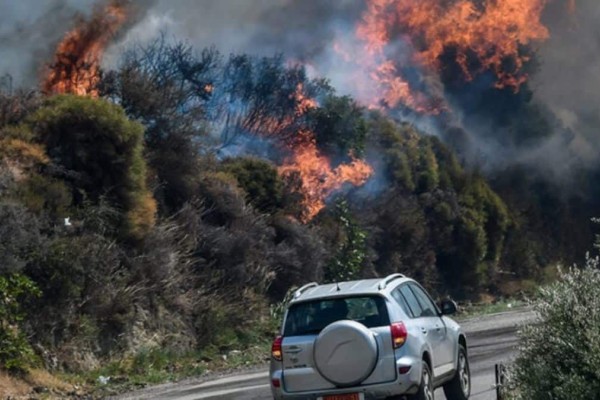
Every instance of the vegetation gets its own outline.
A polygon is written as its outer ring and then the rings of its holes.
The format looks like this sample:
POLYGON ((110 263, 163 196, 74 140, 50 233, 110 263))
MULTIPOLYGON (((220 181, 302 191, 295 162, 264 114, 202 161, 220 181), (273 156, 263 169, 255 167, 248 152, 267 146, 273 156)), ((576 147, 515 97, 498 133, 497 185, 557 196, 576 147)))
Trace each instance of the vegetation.
POLYGON ((25 314, 22 308, 22 304, 28 296, 38 296, 40 292, 30 279, 20 274, 11 274, 13 275, 0 276, 0 364, 10 371, 16 372, 23 371, 34 362, 35 357, 32 349, 26 338, 17 325, 23 320, 25 314))
POLYGON ((282 56, 259 58, 235 54, 227 59, 211 48, 196 54, 190 47, 161 40, 127 53, 118 69, 103 74, 100 99, 69 96, 46 97, 33 93, 0 94, 0 277, 1 369, 22 370, 33 364, 64 373, 82 373, 92 383, 101 375, 133 377, 126 382, 173 379, 204 370, 203 358, 217 361, 237 350, 234 365, 248 361, 254 345, 263 346, 276 327, 273 317, 290 288, 311 281, 332 281, 404 273, 419 280, 436 295, 477 301, 482 294, 501 294, 508 278, 528 282, 542 277, 546 264, 576 260, 579 241, 593 237, 593 227, 581 235, 558 235, 589 213, 594 201, 565 203, 547 184, 533 190, 536 179, 511 170, 490 179, 491 185, 483 175, 463 165, 457 155, 438 138, 423 135, 412 126, 362 108, 348 96, 340 96, 323 80, 309 78, 301 67, 287 67, 282 56), (313 131, 319 151, 335 165, 361 155, 374 167, 375 175, 362 187, 345 187, 330 197, 326 208, 307 225, 298 221, 303 212, 297 177, 282 178, 276 171, 297 141, 299 132, 313 131), (315 99, 315 107, 306 107, 305 99, 315 99))
POLYGON ((599 259, 590 257, 583 268, 572 268, 560 275, 559 281, 540 290, 539 297, 535 304, 535 310, 539 313, 540 323, 524 327, 520 334, 520 352, 515 364, 513 373, 515 389, 514 397, 521 399, 541 400, 552 399, 598 399, 600 395, 600 278, 599 259))

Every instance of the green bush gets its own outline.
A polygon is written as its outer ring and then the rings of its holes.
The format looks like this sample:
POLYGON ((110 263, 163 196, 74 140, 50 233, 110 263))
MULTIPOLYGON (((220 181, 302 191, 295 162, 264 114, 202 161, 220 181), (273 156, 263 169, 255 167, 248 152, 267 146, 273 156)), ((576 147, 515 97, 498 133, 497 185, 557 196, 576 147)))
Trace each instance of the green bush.
POLYGON ((122 223, 124 237, 142 238, 151 229, 155 222, 156 204, 146 184, 146 163, 143 157, 143 139, 144 129, 142 125, 127 118, 123 109, 119 106, 103 100, 81 97, 61 95, 50 98, 29 119, 29 125, 46 147, 48 155, 53 162, 70 172, 68 179, 73 187, 74 197, 83 197, 98 203, 104 195, 123 211, 122 223))
POLYGON ((24 312, 22 306, 22 302, 28 297, 35 296, 39 296, 40 292, 33 282, 25 276, 20 274, 13 274, 0 276, 0 368, 8 370, 12 372, 22 371, 34 361, 34 354, 26 338, 20 330, 18 325, 24 319, 24 312))
POLYGON ((519 355, 514 366, 514 377, 518 400, 587 400, 600 399, 600 277, 599 260, 595 258, 588 258, 585 268, 573 268, 561 274, 558 282, 540 290, 540 297, 535 306, 540 318, 540 323, 524 327, 520 334, 521 343, 519 355))
POLYGON ((367 245, 366 247, 367 234, 358 224, 353 217, 346 201, 342 200, 336 203, 335 216, 338 220, 340 228, 338 233, 336 254, 334 256, 326 266, 324 273, 324 278, 326 282, 333 282, 350 280, 358 278, 364 263, 367 256, 367 245))
POLYGON ((254 158, 236 158, 227 160, 223 166, 224 171, 233 175, 236 179, 240 187, 246 192, 248 202, 252 204, 258 211, 269 214, 274 212, 283 207, 283 183, 277 172, 276 168, 270 163, 266 161, 254 158))

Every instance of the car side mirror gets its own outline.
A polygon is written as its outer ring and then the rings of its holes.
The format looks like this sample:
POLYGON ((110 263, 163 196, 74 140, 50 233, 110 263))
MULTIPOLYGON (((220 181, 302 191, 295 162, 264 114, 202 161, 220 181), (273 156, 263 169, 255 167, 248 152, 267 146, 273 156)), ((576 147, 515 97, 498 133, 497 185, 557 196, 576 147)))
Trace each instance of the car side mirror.
POLYGON ((458 308, 456 303, 452 300, 446 299, 447 300, 442 300, 440 304, 441 314, 444 315, 452 315, 456 313, 458 308))

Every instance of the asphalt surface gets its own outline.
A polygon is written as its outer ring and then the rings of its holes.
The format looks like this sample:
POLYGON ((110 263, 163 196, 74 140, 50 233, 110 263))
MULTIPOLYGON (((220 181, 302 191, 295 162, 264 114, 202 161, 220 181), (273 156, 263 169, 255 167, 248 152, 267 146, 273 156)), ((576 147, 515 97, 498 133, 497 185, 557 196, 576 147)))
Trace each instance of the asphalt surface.
MULTIPOLYGON (((516 354, 518 341, 516 334, 518 327, 535 319, 535 315, 531 311, 522 310, 469 319, 461 323, 467 335, 472 379, 471 400, 496 400, 495 381, 495 364, 510 361, 516 354)), ((229 400, 261 400, 272 399, 268 381, 268 374, 266 370, 259 370, 254 372, 230 375, 207 381, 190 382, 183 384, 169 384, 118 397, 119 400, 131 400, 135 399, 154 400, 191 400, 212 399, 229 400)), ((438 389, 435 394, 436 400, 441 400, 445 399, 442 389, 438 389)))

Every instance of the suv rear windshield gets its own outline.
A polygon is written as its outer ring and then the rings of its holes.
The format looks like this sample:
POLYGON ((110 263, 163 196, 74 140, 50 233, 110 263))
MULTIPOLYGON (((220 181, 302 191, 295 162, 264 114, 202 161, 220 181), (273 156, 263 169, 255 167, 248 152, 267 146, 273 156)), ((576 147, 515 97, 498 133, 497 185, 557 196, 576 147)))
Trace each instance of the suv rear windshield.
POLYGON ((353 297, 317 300, 295 304, 290 307, 287 316, 284 329, 284 336, 294 336, 312 334, 318 334, 323 328, 332 323, 341 320, 353 320, 361 323, 370 328, 387 325, 390 323, 384 298, 377 296, 363 296, 361 297, 353 297))

